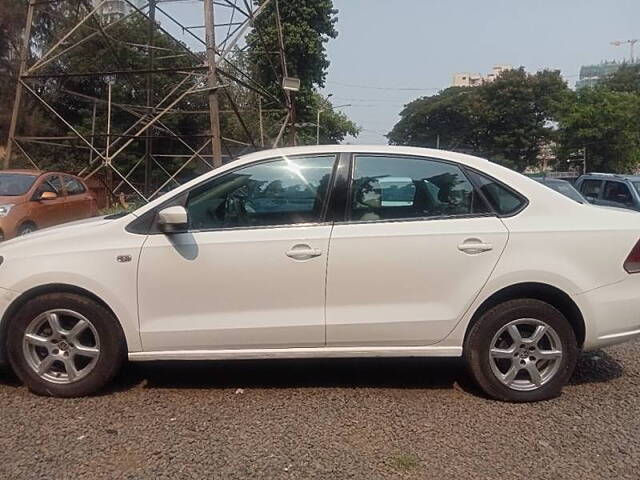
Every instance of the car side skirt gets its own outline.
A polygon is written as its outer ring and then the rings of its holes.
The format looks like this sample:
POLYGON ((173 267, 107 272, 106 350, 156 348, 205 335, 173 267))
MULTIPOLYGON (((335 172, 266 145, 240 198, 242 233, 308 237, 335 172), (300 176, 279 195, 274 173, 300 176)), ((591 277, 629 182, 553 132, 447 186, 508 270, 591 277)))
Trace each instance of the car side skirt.
POLYGON ((355 358, 378 357, 460 357, 462 353, 462 347, 449 347, 427 346, 417 347, 326 347, 240 350, 236 349, 224 350, 191 350, 169 351, 132 352, 127 355, 130 361, 194 360, 221 360, 272 359, 321 358, 355 358))

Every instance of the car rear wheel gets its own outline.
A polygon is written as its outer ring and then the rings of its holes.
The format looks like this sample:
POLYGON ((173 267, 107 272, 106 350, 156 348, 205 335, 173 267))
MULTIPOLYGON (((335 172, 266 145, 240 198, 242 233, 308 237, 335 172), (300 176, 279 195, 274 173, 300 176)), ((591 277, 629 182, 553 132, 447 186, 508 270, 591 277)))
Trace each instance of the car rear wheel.
POLYGON ((8 335, 8 350, 10 363, 18 377, 34 392, 43 395, 62 397, 84 396, 96 392, 109 382, 117 372, 126 356, 126 347, 123 333, 117 321, 107 309, 90 299, 80 295, 64 293, 52 293, 37 297, 29 301, 19 310, 9 326, 8 335))
POLYGON ((528 299, 506 301, 483 314, 470 330, 465 343, 465 358, 469 369, 477 384, 491 397, 502 401, 519 402, 528 402, 550 399, 560 394, 562 388, 570 378, 575 367, 579 351, 574 332, 566 318, 554 307, 540 300, 528 299))

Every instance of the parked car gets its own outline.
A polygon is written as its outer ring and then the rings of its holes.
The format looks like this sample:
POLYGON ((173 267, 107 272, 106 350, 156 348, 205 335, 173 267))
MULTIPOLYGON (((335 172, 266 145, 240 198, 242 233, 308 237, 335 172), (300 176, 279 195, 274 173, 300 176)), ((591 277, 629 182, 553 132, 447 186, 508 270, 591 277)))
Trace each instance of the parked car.
POLYGON ((256 152, 197 178, 126 216, 93 219, 35 233, 0 244, 0 344, 15 372, 30 389, 39 394, 66 397, 92 394, 110 381, 127 357, 130 361, 335 357, 463 357, 478 385, 494 399, 523 402, 555 397, 571 376, 580 351, 598 349, 640 336, 640 217, 634 213, 579 204, 518 173, 482 159, 438 150, 382 146, 325 146, 256 152))
POLYGON ((96 200, 81 179, 72 175, 55 172, 45 172, 34 170, 1 170, 0 175, 0 240, 4 240, 29 233, 39 229, 97 215, 96 200))
POLYGON ((564 195, 580 203, 586 203, 587 201, 574 187, 571 183, 565 180, 546 177, 531 177, 531 178, 564 195))
POLYGON ((640 211, 640 176, 623 175, 603 173, 592 173, 583 175, 576 180, 575 186, 589 202, 597 205, 621 208, 640 211))

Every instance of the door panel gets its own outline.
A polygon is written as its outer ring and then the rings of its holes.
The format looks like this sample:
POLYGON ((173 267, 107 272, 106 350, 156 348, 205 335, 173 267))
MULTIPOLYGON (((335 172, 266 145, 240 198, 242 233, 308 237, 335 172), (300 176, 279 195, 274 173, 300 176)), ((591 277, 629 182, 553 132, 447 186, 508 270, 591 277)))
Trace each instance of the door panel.
POLYGON ((68 222, 89 217, 91 212, 91 199, 86 190, 83 184, 73 177, 67 176, 63 176, 67 198, 66 196, 65 214, 65 221, 68 222))
POLYGON ((501 221, 493 217, 440 220, 336 225, 332 233, 327 283, 327 345, 339 346, 370 345, 427 345, 441 341, 461 318, 488 279, 506 244, 507 232, 501 221), (465 243, 479 248, 465 250, 465 243))
POLYGON ((219 231, 150 236, 143 249, 139 269, 139 305, 142 343, 145 350, 164 350, 187 349, 307 347, 325 345, 324 311, 327 250, 331 225, 318 226, 219 231), (300 259, 288 257, 286 253, 300 245, 307 245, 314 255, 300 259))
POLYGON ((507 242, 507 231, 503 224, 492 212, 510 213, 521 207, 523 200, 489 179, 475 175, 474 184, 458 165, 438 159, 412 156, 356 155, 353 161, 350 197, 347 208, 347 222, 336 224, 332 233, 327 278, 327 344, 331 346, 386 345, 429 345, 443 339, 453 328, 487 281, 507 242))
POLYGON ((62 181, 58 175, 48 175, 36 189, 36 195, 45 191, 57 193, 58 198, 50 200, 34 201, 32 210, 33 219, 38 229, 57 225, 66 221, 66 199, 62 185, 62 181))
POLYGON ((323 222, 327 193, 336 156, 325 155, 316 157, 286 157, 243 167, 213 179, 191 190, 186 199, 190 233, 151 235, 143 247, 139 271, 139 301, 141 336, 145 350, 263 348, 303 347, 323 346, 325 342, 325 304, 327 256, 331 225, 323 222))

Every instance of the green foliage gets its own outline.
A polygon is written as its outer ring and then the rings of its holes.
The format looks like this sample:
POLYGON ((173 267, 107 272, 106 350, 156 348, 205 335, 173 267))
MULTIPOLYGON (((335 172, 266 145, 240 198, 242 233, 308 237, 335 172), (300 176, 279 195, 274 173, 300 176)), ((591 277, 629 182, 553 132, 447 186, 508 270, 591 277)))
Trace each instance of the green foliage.
MULTIPOLYGON (((640 94, 623 91, 614 91, 604 86, 581 89, 576 94, 561 119, 561 137, 560 158, 564 159, 579 149, 586 148, 588 169, 592 171, 617 172, 629 173, 635 170, 640 163, 640 94)), ((636 80, 638 75, 636 70, 636 80)))
POLYGON ((612 75, 599 84, 603 87, 616 92, 624 92, 640 94, 640 65, 630 65, 624 64, 621 68, 612 75))
POLYGON ((333 105, 319 94, 314 92, 310 98, 310 102, 308 105, 308 110, 315 113, 313 120, 313 126, 299 129, 298 132, 298 140, 300 144, 305 145, 315 144, 317 140, 315 123, 317 120, 317 112, 321 110, 320 119, 320 144, 335 144, 343 141, 346 135, 357 136, 360 131, 353 122, 349 120, 347 116, 341 112, 333 110, 333 105))
MULTIPOLYGON (((343 140, 346 135, 358 135, 359 128, 343 114, 334 111, 322 101, 316 89, 324 86, 327 70, 330 64, 327 55, 325 45, 329 40, 337 37, 336 24, 338 11, 334 9, 332 0, 279 0, 277 5, 275 0, 270 2, 257 19, 254 30, 247 36, 249 63, 254 66, 257 79, 259 83, 268 87, 274 96, 281 98, 280 108, 286 105, 280 86, 283 74, 282 61, 278 53, 280 49, 280 42, 276 19, 276 9, 278 5, 282 24, 283 38, 288 76, 299 78, 301 82, 301 90, 294 94, 296 123, 307 125, 298 131, 298 141, 302 144, 315 143, 315 127, 309 124, 315 124, 319 104, 328 109, 323 115, 322 141, 332 143, 343 140)), ((255 0, 256 4, 262 4, 266 0, 255 0)))
POLYGON ((570 95, 567 85, 562 79, 559 72, 544 71, 531 75, 520 69, 505 72, 493 82, 474 88, 449 88, 434 96, 419 99, 407 105, 401 113, 401 120, 387 136, 392 144, 434 147, 439 137, 441 148, 468 152, 481 155, 521 171, 535 163, 542 147, 555 139, 556 135, 553 126, 570 95))

